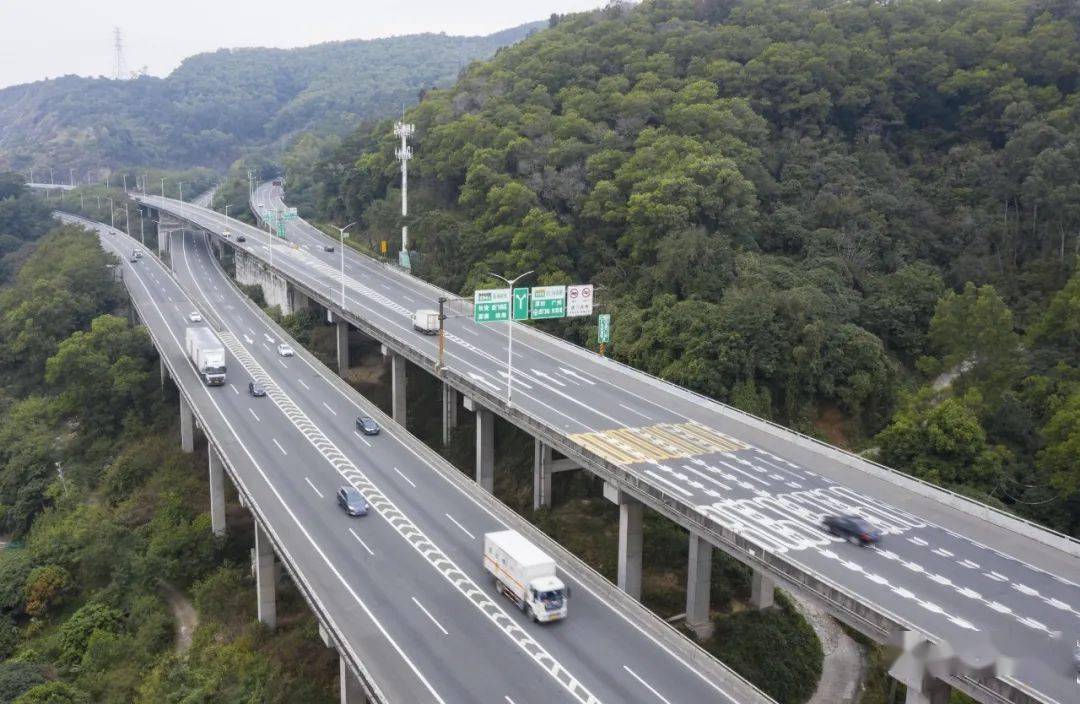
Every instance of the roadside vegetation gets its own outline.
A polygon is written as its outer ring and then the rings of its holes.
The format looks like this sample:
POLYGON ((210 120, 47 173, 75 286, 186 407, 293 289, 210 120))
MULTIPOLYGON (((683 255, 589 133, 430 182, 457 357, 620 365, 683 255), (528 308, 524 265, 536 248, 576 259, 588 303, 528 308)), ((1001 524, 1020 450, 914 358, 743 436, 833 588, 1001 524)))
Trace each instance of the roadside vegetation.
MULTIPOLYGON (((1072 461, 1080 447, 1080 169, 1080 17, 1072 0, 825 2, 818 0, 657 0, 550 19, 550 28, 468 69, 451 89, 431 91, 405 117, 416 126, 410 170, 410 226, 419 274, 462 295, 491 284, 485 273, 536 270, 533 284, 594 282, 600 309, 613 315, 611 355, 636 367, 1068 533, 1080 536, 1080 465, 1072 461)), ((359 223, 353 241, 394 243, 401 226, 398 166, 391 121, 365 124, 319 158, 289 159, 288 197, 308 218, 359 223)), ((596 346, 594 320, 543 321, 546 328, 587 346, 596 346)))
POLYGON ((216 541, 210 531, 204 455, 181 453, 177 439, 175 390, 160 387, 155 352, 144 330, 127 323, 126 297, 94 235, 76 227, 56 225, 39 196, 13 186, 16 176, 0 173, 0 242, 20 241, 3 259, 7 273, 0 287, 0 542, 10 544, 0 550, 0 704, 67 704, 151 702, 329 702, 336 699, 336 657, 318 642, 315 623, 293 589, 283 589, 281 627, 276 635, 255 623, 253 585, 246 566, 252 528, 243 511, 230 516, 229 538, 216 541), (175 627, 162 584, 185 593, 199 611, 192 647, 182 654, 174 651, 175 627))

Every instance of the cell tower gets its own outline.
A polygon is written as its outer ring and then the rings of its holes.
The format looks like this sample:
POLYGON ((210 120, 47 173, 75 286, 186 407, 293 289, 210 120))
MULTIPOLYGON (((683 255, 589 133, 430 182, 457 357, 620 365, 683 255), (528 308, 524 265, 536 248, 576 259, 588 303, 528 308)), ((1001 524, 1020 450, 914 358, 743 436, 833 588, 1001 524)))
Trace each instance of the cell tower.
POLYGON ((126 68, 123 55, 123 50, 122 33, 120 27, 114 27, 114 49, 115 55, 114 78, 118 80, 124 79, 126 72, 126 68))
MULTIPOLYGON (((407 138, 415 132, 415 125, 404 122, 404 108, 403 110, 403 120, 395 123, 394 134, 401 138, 401 145, 395 152, 396 157, 401 163, 402 189, 402 215, 404 219, 407 215, 407 163, 412 157, 412 150, 407 143, 407 138)), ((402 232, 402 244, 399 256, 399 264, 404 268, 410 268, 408 249, 408 225, 403 223, 402 232)))

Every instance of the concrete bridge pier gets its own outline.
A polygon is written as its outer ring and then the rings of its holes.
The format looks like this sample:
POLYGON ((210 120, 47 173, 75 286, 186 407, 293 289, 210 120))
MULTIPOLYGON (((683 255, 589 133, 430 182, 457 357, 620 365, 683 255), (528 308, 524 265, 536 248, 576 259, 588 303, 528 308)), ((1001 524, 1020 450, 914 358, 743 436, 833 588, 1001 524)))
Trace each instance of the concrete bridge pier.
POLYGON ((759 570, 754 570, 752 575, 751 594, 750 602, 752 607, 759 610, 771 608, 774 604, 775 597, 774 594, 776 585, 774 580, 759 570))
POLYGON ((464 399, 464 407, 475 414, 476 422, 476 482, 487 492, 492 493, 494 482, 494 414, 489 410, 484 408, 467 395, 464 399))
POLYGON ((349 323, 335 315, 331 314, 336 327, 336 350, 339 376, 344 376, 350 365, 349 336, 349 323))
POLYGON ((216 448, 208 443, 208 463, 210 498, 210 510, 212 531, 215 536, 223 536, 226 531, 225 500, 224 493, 224 468, 220 454, 216 448))
POLYGON ((458 401, 459 393, 446 382, 442 382, 442 402, 443 406, 442 429, 442 442, 444 446, 448 446, 450 442, 450 437, 453 430, 457 428, 458 424, 458 401))
POLYGON ((183 452, 190 453, 194 451, 194 417, 187 399, 181 394, 179 398, 181 433, 181 447, 183 452))
POLYGON ((389 357, 391 361, 391 398, 392 416, 395 422, 406 428, 407 414, 406 387, 406 368, 407 360, 402 356, 390 350, 384 344, 381 349, 383 357, 389 357))
POLYGON ((276 629, 276 580, 277 574, 274 551, 268 536, 260 523, 256 519, 255 524, 255 543, 253 564, 256 580, 257 610, 258 620, 271 629, 276 629))
POLYGON ((712 635, 714 628, 710 616, 710 597, 712 554, 712 545, 692 531, 689 536, 689 557, 687 587, 686 623, 699 639, 704 640, 712 635))
POLYGON ((306 295, 299 291, 282 276, 261 261, 241 250, 236 250, 234 259, 237 282, 244 285, 259 285, 268 306, 278 306, 283 315, 288 315, 307 307, 310 302, 306 295))
POLYGON ((339 655, 339 678, 340 704, 367 704, 368 699, 355 675, 351 671, 345 659, 339 655))
POLYGON ((166 365, 163 359, 159 358, 160 382, 161 388, 164 389, 165 382, 169 377, 169 373, 166 365))
MULTIPOLYGON (((905 704, 949 704, 951 697, 951 686, 935 676, 943 671, 954 671, 955 661, 955 653, 948 649, 943 650, 916 631, 905 631, 894 635, 893 644, 899 646, 901 652, 889 670, 889 675, 907 687, 905 704)), ((973 669, 963 668, 960 673, 976 677, 987 676, 996 676, 996 663, 987 663, 981 667, 973 669)))
POLYGON ((640 600, 642 580, 643 504, 611 484, 604 483, 604 497, 620 506, 620 514, 618 548, 617 586, 634 599, 640 600))

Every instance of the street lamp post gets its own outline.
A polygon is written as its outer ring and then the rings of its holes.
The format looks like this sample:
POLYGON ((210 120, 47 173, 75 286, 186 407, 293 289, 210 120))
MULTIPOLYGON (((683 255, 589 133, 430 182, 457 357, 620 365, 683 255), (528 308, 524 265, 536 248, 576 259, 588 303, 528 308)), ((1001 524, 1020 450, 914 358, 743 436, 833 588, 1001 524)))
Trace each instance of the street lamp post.
POLYGON ((144 219, 141 206, 139 210, 140 222, 140 240, 145 247, 144 219))
POLYGON ((343 227, 334 227, 339 230, 340 244, 340 270, 341 292, 341 302, 343 311, 345 307, 345 284, 344 261, 344 232, 357 223, 353 222, 343 227))
POLYGON ((74 177, 74 169, 72 168, 70 169, 69 170, 69 174, 70 184, 73 188, 75 184, 74 177))
MULTIPOLYGON (((513 306, 511 302, 511 307, 508 313, 507 323, 508 329, 508 351, 507 358, 508 362, 507 377, 507 405, 510 406, 512 401, 512 333, 514 320, 513 319, 513 306)), ((514 285, 520 280, 534 272, 533 269, 518 276, 511 280, 497 274, 489 272, 489 275, 499 279, 507 284, 510 289, 512 297, 514 285)))
POLYGON ((182 189, 183 183, 181 180, 179 183, 179 192, 180 208, 180 212, 181 218, 183 215, 183 193, 182 189))
POLYGON ((228 215, 228 210, 231 204, 225 204, 224 208, 223 225, 227 227, 228 215))
POLYGON ((106 199, 108 201, 110 209, 110 226, 115 228, 115 214, 113 206, 113 200, 107 196, 106 199))
POLYGON ((164 200, 165 196, 165 178, 161 178, 161 196, 164 200))

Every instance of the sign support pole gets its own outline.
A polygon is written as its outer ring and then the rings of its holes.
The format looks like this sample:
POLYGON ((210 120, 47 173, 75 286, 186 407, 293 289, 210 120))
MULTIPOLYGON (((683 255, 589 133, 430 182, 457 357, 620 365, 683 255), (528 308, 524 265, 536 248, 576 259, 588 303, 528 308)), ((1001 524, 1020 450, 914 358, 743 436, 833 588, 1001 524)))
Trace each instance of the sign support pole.
POLYGON ((508 310, 507 325, 508 325, 507 388, 507 405, 510 406, 512 402, 512 333, 514 320, 513 319, 513 302, 512 298, 514 286, 519 280, 535 272, 533 269, 510 280, 500 275, 488 272, 490 275, 501 280, 507 284, 510 290, 511 294, 510 310, 508 310))

